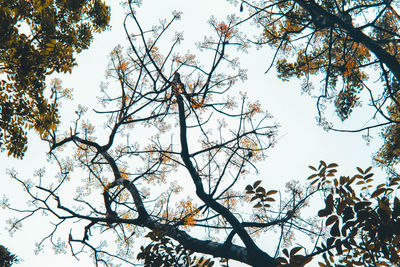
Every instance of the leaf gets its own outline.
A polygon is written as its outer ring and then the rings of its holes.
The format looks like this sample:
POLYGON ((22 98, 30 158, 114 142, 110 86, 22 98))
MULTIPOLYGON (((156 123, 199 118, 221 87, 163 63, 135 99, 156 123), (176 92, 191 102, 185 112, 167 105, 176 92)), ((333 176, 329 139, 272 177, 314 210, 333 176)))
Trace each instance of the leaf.
POLYGON ((260 196, 256 195, 254 196, 250 199, 250 203, 251 202, 259 198, 259 197, 260 196))
POLYGON ((367 179, 375 175, 373 174, 375 173, 369 173, 371 174, 367 174, 365 177, 364 175, 364 179, 367 179))
POLYGON ((353 178, 362 179, 363 179, 363 176, 359 174, 357 174, 353 176, 353 178))
POLYGON ((326 226, 328 226, 332 224, 338 220, 338 216, 334 215, 330 216, 326 221, 326 226))
POLYGON ((365 175, 366 174, 372 169, 372 166, 368 167, 365 171, 365 175))
POLYGON ((266 197, 263 201, 269 202, 273 202, 276 200, 273 198, 269 197, 267 199, 266 197))
POLYGON ((355 181, 356 177, 352 177, 346 184, 346 188, 348 188, 350 190, 349 188, 351 184, 355 181))
POLYGON ((263 187, 259 186, 256 190, 256 192, 263 193, 264 196, 265 193, 265 189, 263 187))
POLYGON ((376 190, 371 194, 371 198, 373 198, 377 197, 383 193, 387 191, 386 190, 385 188, 381 188, 376 190))
POLYGON ((325 162, 321 160, 320 163, 319 168, 318 166, 318 170, 321 170, 321 167, 325 168, 326 167, 326 163, 325 162))
POLYGON ((328 165, 327 168, 331 168, 338 167, 338 164, 334 163, 332 163, 328 165))
POLYGON ((358 171, 362 174, 364 174, 364 172, 361 168, 357 167, 356 167, 358 171))
POLYGON ((318 216, 321 217, 325 217, 331 214, 332 212, 328 210, 324 209, 320 210, 319 209, 318 216))
POLYGON ((400 216, 400 201, 396 196, 394 199, 394 205, 393 210, 392 217, 396 219, 396 218, 400 216))
POLYGON ((247 185, 245 188, 246 191, 252 191, 253 189, 254 188, 250 185, 247 185))
POLYGON ((378 185, 376 188, 378 189, 382 188, 386 186, 387 185, 383 183, 383 184, 378 185))
POLYGON ((314 174, 310 176, 306 179, 309 180, 310 180, 316 177, 317 175, 318 174, 314 174))
POLYGON ((261 208, 262 206, 262 204, 260 203, 257 204, 252 207, 255 208, 261 208))
POLYGON ((316 171, 318 170, 316 168, 312 166, 308 166, 311 170, 316 171))
POLYGON ((333 195, 331 194, 329 194, 325 200, 326 207, 325 208, 326 210, 333 211, 333 204, 334 206, 333 195))
POLYGON ((278 193, 278 191, 276 190, 271 190, 267 192, 266 195, 267 196, 268 196, 278 193))
POLYGON ((381 216, 385 212, 387 216, 392 214, 392 210, 391 209, 384 201, 380 200, 379 201, 379 206, 382 210, 380 212, 378 208, 378 212, 381 216))
POLYGON ((352 247, 348 240, 343 240, 342 242, 343 246, 345 246, 347 250, 351 250, 352 248, 352 247))
POLYGON ((338 255, 341 255, 343 253, 341 240, 339 239, 337 239, 335 243, 335 247, 338 255))
POLYGON ((342 201, 338 203, 336 207, 336 212, 340 217, 342 214, 342 213, 344 210, 346 206, 346 203, 343 201, 342 201))
POLYGON ((289 257, 289 253, 287 249, 286 248, 282 250, 283 254, 287 257, 289 257))
POLYGON ((339 221, 336 221, 334 225, 332 227, 330 233, 331 235, 336 237, 340 237, 339 225, 339 221))
POLYGON ((290 252, 290 257, 293 257, 296 253, 302 249, 302 247, 297 247, 293 248, 290 252))
POLYGON ((326 247, 329 248, 331 247, 334 242, 336 238, 334 237, 329 237, 327 240, 326 247))
POLYGON ((350 207, 346 207, 343 211, 342 222, 345 222, 349 220, 354 218, 354 212, 352 208, 350 207))
POLYGON ((255 182, 254 181, 253 188, 257 188, 260 183, 263 181, 259 180, 255 182))

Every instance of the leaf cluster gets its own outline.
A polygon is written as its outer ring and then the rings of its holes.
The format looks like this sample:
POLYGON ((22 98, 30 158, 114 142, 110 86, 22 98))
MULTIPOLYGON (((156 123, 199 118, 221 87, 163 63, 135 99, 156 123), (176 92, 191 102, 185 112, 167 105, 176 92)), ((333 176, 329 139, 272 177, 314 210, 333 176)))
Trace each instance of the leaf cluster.
POLYGON ((400 202, 394 193, 398 186, 399 179, 373 187, 373 178, 372 167, 365 169, 357 168, 358 173, 351 177, 345 176, 335 177, 337 164, 327 165, 322 161, 319 168, 309 167, 318 173, 310 175, 309 179, 318 186, 327 188, 329 192, 325 198, 325 207, 318 212, 318 216, 326 219, 325 224, 329 231, 329 238, 317 248, 318 252, 323 253, 324 263, 320 263, 321 266, 331 266, 336 261, 335 257, 339 257, 339 262, 349 265, 372 265, 391 266, 399 261, 400 242, 400 202), (336 254, 331 253, 331 249, 336 249, 336 254))
POLYGON ((145 247, 141 246, 141 252, 137 254, 137 259, 144 261, 145 266, 162 266, 166 267, 171 266, 179 266, 202 267, 211 267, 215 264, 210 258, 206 258, 197 256, 191 251, 184 248, 181 244, 177 244, 164 235, 166 234, 161 231, 154 230, 145 235, 153 242, 145 247))
POLYGON ((252 207, 255 208, 261 208, 261 207, 265 208, 269 208, 270 204, 267 203, 269 202, 273 202, 276 200, 271 196, 279 192, 276 190, 272 190, 266 191, 264 187, 260 186, 260 185, 262 181, 260 180, 254 182, 253 185, 248 185, 245 187, 246 193, 247 194, 251 197, 250 202, 256 201, 257 199, 257 203, 252 207))
POLYGON ((377 127, 387 126, 382 133, 384 143, 377 156, 378 162, 383 166, 387 165, 392 166, 399 161, 399 144, 397 130, 399 121, 399 117, 397 113, 399 100, 400 60, 399 31, 400 24, 399 7, 396 1, 368 1, 364 0, 356 1, 330 1, 316 0, 306 1, 302 0, 288 1, 269 0, 260 2, 252 1, 242 3, 249 9, 250 15, 263 30, 256 43, 260 45, 269 45, 275 48, 276 52, 270 67, 276 66, 280 78, 285 81, 293 77, 303 79, 302 91, 317 96, 316 106, 318 111, 319 123, 325 126, 325 120, 323 112, 326 107, 327 103, 333 103, 338 117, 342 120, 349 118, 355 108, 360 106, 365 99, 376 111, 368 115, 372 120, 382 118, 385 122, 377 120, 373 125, 350 131, 362 131, 377 127), (318 92, 314 93, 314 82, 321 84, 318 92))
POLYGON ((295 267, 296 266, 304 266, 312 260, 312 258, 313 257, 296 254, 303 248, 301 247, 295 247, 290 250, 290 253, 286 248, 282 250, 284 257, 278 257, 276 260, 278 264, 277 266, 295 267))
POLYGON ((51 104, 45 93, 46 86, 45 81, 46 77, 53 72, 70 72, 75 63, 75 54, 88 48, 93 38, 92 33, 105 30, 108 26, 110 15, 109 7, 100 0, 49 0, 45 1, 35 0, 31 1, 23 0, 14 1, 0 0, 0 7, 0 67, 0 73, 2 77, 0 84, 0 149, 8 151, 8 155, 21 158, 26 150, 27 140, 26 131, 33 128, 42 136, 46 131, 54 130, 59 121, 57 105, 54 101, 56 97, 53 91, 51 96, 53 100, 51 104))

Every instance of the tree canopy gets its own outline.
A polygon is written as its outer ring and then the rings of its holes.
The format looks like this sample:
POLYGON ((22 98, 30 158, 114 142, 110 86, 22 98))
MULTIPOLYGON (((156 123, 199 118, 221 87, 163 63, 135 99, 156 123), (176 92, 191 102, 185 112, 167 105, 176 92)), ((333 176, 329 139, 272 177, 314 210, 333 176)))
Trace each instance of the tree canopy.
POLYGON ((320 123, 330 130, 333 126, 324 117, 323 111, 331 99, 334 104, 337 114, 341 120, 346 120, 365 97, 360 97, 363 90, 369 98, 368 104, 374 107, 375 111, 368 119, 376 120, 375 124, 349 131, 357 132, 382 126, 384 144, 376 156, 377 162, 383 166, 392 166, 397 164, 400 159, 399 148, 398 119, 398 93, 400 77, 399 32, 400 21, 398 1, 314 1, 294 0, 296 1, 242 1, 242 7, 250 8, 250 14, 262 28, 262 33, 256 42, 261 45, 266 44, 276 48, 276 54, 272 65, 276 65, 279 77, 286 80, 292 77, 297 77, 303 80, 303 91, 317 96, 317 106, 320 123), (314 93, 315 82, 323 81, 321 86, 320 93, 314 93), (293 59, 287 56, 292 55, 293 59))
MULTIPOLYGON (((262 28, 258 45, 269 44, 276 49, 274 63, 282 80, 297 77, 306 79, 302 90, 310 90, 313 76, 322 79, 322 93, 316 95, 319 118, 323 124, 322 101, 332 99, 340 119, 346 120, 357 105, 362 90, 368 91, 371 103, 386 121, 369 127, 384 127, 384 144, 377 158, 382 165, 388 166, 397 164, 397 91, 399 76, 397 48, 398 5, 391 1, 297 1, 240 1, 240 11, 246 11, 242 18, 230 16, 225 20, 210 19, 211 32, 198 44, 199 52, 181 53, 183 35, 172 31, 181 14, 175 11, 169 20, 161 20, 157 26, 143 27, 138 18, 138 2, 126 1, 128 10, 124 23, 128 48, 118 45, 111 51, 106 83, 101 86, 100 107, 95 109, 96 121, 105 124, 104 129, 94 125, 86 114, 87 108, 80 106, 69 130, 64 132, 51 126, 36 129, 49 147, 49 155, 58 170, 38 170, 32 179, 26 180, 14 169, 8 174, 23 187, 31 201, 28 208, 16 208, 4 198, 2 206, 24 213, 23 217, 9 220, 11 233, 18 230, 29 218, 43 214, 49 215, 52 229, 38 244, 38 252, 49 242, 58 254, 69 249, 75 257, 89 250, 96 265, 110 266, 115 263, 134 265, 139 261, 146 266, 228 266, 232 260, 252 266, 303 266, 316 258, 321 266, 392 266, 399 262, 400 245, 400 201, 396 193, 399 188, 400 177, 392 177, 383 181, 373 177, 372 167, 358 168, 355 174, 338 174, 338 164, 321 162, 316 166, 310 166, 311 173, 304 183, 293 181, 287 183, 285 192, 271 187, 267 180, 248 178, 257 174, 257 168, 276 141, 278 126, 259 101, 254 101, 244 93, 234 93, 235 86, 248 78, 234 55, 246 51, 250 41, 241 31, 241 26, 251 19, 262 28), (368 77, 372 67, 378 69, 379 83, 375 84, 368 77), (324 206, 317 212, 311 206, 315 199, 323 200, 324 206), (71 229, 68 234, 58 238, 64 227, 71 229), (270 248, 256 238, 267 238, 270 248), (309 237, 293 245, 298 236, 309 237), (295 55, 292 63, 288 55, 295 55)), ((63 100, 54 89, 53 112, 63 100)), ((53 69, 40 69, 44 75, 53 69)))
POLYGON ((48 0, 44 1, 38 0, 31 1, 23 0, 14 1, 0 0, 0 33, 2 37, 0 41, 0 71, 1 75, 0 90, 0 149, 17 158, 22 158, 27 146, 27 130, 33 128, 42 135, 48 130, 54 130, 59 122, 59 118, 56 99, 70 93, 66 91, 59 91, 60 87, 57 81, 50 85, 47 96, 45 90, 46 86, 45 81, 47 76, 53 72, 70 72, 73 66, 76 65, 74 57, 76 53, 88 48, 93 37, 93 32, 101 32, 107 28, 110 14, 109 8, 100 0, 48 0))

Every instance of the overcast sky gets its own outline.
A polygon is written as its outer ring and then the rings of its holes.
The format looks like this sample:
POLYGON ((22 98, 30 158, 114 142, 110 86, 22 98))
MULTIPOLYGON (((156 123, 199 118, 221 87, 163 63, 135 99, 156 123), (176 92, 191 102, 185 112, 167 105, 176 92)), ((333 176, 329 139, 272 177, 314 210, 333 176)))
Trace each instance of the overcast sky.
MULTIPOLYGON (((278 144, 267 152, 268 158, 259 165, 259 177, 249 177, 250 182, 256 179, 264 179, 268 188, 283 189, 284 182, 294 179, 304 181, 310 175, 308 165, 316 164, 321 160, 338 163, 343 174, 353 174, 356 166, 366 168, 372 164, 372 153, 376 151, 380 143, 377 135, 371 145, 367 146, 360 134, 353 134, 326 132, 316 125, 316 117, 315 99, 300 93, 300 81, 283 82, 276 78, 274 71, 264 74, 272 58, 272 50, 266 49, 252 49, 242 57, 242 67, 248 69, 248 80, 243 84, 239 85, 235 92, 246 91, 250 99, 259 100, 263 108, 271 113, 280 125, 278 144)), ((97 103, 95 96, 99 94, 99 84, 103 80, 108 60, 107 56, 113 47, 120 43, 125 44, 125 38, 122 28, 123 11, 116 1, 112 2, 112 29, 97 36, 88 51, 84 51, 77 57, 79 66, 74 69, 71 75, 62 75, 63 85, 74 89, 74 101, 69 105, 63 107, 64 125, 68 126, 74 113, 74 109, 79 103, 91 107, 97 103)), ((185 41, 195 54, 194 41, 200 41, 209 31, 207 21, 212 14, 224 18, 230 11, 239 14, 239 8, 234 8, 223 1, 207 0, 198 1, 176 0, 146 0, 138 13, 139 20, 148 25, 157 23, 158 18, 168 18, 173 10, 183 11, 182 20, 174 25, 174 30, 184 32, 185 41)), ((68 254, 55 256, 49 247, 42 253, 36 256, 33 252, 35 244, 47 233, 43 223, 46 218, 36 217, 11 237, 3 227, 0 228, 0 242, 25 261, 16 266, 22 267, 43 266, 50 266, 57 262, 57 267, 68 266, 90 266, 90 260, 82 256, 79 262, 68 254)), ((29 149, 23 161, 7 159, 4 154, 0 156, 0 193, 10 198, 10 202, 23 205, 27 199, 18 185, 6 176, 6 169, 13 167, 23 176, 31 177, 34 170, 46 164, 46 145, 33 136, 30 140, 29 149)), ((365 111, 358 111, 352 120, 345 124, 347 128, 355 128, 363 125, 365 118, 365 111)), ((14 215, 5 210, 0 210, 0 225, 6 226, 5 220, 14 215)), ((328 113, 328 118, 334 119, 334 113, 328 113)), ((253 33, 248 33, 250 38, 255 32, 253 27, 253 33)), ((338 123, 338 128, 345 128, 338 123)))

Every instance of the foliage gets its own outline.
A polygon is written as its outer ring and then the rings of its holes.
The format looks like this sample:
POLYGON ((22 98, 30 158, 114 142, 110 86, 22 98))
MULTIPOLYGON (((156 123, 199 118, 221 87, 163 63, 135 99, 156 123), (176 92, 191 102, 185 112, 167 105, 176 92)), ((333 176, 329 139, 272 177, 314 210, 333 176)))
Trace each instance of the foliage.
MULTIPOLYGON (((269 122, 271 117, 258 102, 252 102, 244 93, 234 93, 238 83, 246 80, 246 73, 228 53, 233 47, 244 51, 249 44, 237 26, 245 21, 231 15, 226 21, 209 20, 214 33, 198 45, 201 51, 196 54, 177 52, 184 37, 177 32, 170 41, 166 40, 174 22, 180 18, 180 13, 174 12, 171 21, 161 20, 160 24, 148 29, 143 29, 135 15, 135 2, 127 1, 128 12, 124 24, 129 44, 128 50, 118 46, 111 52, 106 84, 102 86, 101 106, 96 112, 97 120, 107 126, 103 129, 90 123, 85 114, 87 108, 81 107, 76 112, 77 117, 69 131, 64 133, 54 127, 37 129, 49 146, 49 156, 58 167, 57 174, 47 174, 42 170, 35 173, 37 181, 23 180, 17 172, 10 170, 10 176, 22 185, 31 199, 30 207, 18 209, 5 202, 3 206, 25 213, 21 219, 9 220, 11 231, 18 230, 23 222, 34 215, 49 214, 53 229, 38 245, 39 250, 47 240, 59 254, 69 247, 74 256, 90 250, 94 263, 108 266, 116 262, 133 265, 137 259, 149 266, 213 266, 211 256, 227 266, 231 259, 252 266, 303 266, 320 254, 324 260, 320 266, 331 266, 337 262, 348 266, 361 264, 390 266, 398 261, 400 201, 395 195, 400 179, 396 178, 374 188, 370 167, 351 177, 336 177, 336 164, 321 162, 318 168, 310 167, 315 173, 309 177, 309 184, 302 186, 297 182, 288 182, 286 194, 267 186, 263 179, 250 182, 248 177, 257 173, 257 166, 265 157, 266 150, 275 144, 277 125, 269 122), (326 204, 317 216, 307 217, 307 208, 315 193, 320 193, 326 204), (274 253, 260 247, 255 241, 260 236, 274 242, 274 253), (293 246, 294 234, 306 234, 312 242, 293 246), (70 227, 68 238, 62 237, 61 227, 70 227), (80 229, 70 226, 78 221, 80 229), (104 239, 116 241, 105 244, 104 239), (140 242, 137 237, 147 237, 140 242)), ((395 10, 390 1, 381 2, 365 1, 320 2, 298 1, 266 1, 259 6, 243 1, 241 7, 249 6, 251 14, 264 29, 260 44, 267 43, 287 53, 294 52, 297 57, 294 63, 281 58, 276 61, 281 78, 306 77, 306 87, 310 87, 309 75, 324 75, 323 92, 317 100, 334 97, 339 118, 346 119, 357 104, 360 91, 366 87, 368 66, 376 65, 381 69, 385 91, 398 79, 396 69, 397 43, 395 10), (369 9, 381 11, 373 22, 366 21, 362 27, 354 26, 369 9), (393 15, 393 23, 384 22, 393 15), (343 89, 335 92, 340 83, 343 89), (307 39, 305 48, 300 45, 307 39), (382 43, 377 49, 373 44, 382 43)), ((387 149, 385 163, 396 160, 397 134, 389 132, 385 138, 387 149)), ((386 94, 382 103, 373 102, 381 113, 384 102, 389 100, 389 119, 397 116, 396 94, 386 94)), ((55 111, 60 98, 55 96, 53 104, 55 111)))
POLYGON ((327 122, 322 111, 326 108, 326 103, 333 102, 338 116, 342 120, 346 120, 357 106, 361 106, 361 99, 369 97, 369 104, 377 110, 366 119, 377 119, 376 124, 349 131, 356 132, 371 129, 377 127, 385 127, 382 133, 384 144, 376 156, 379 164, 392 166, 399 162, 400 156, 398 129, 399 118, 398 114, 400 70, 400 51, 398 30, 400 25, 399 5, 397 1, 376 0, 372 1, 344 1, 306 0, 284 1, 270 0, 266 1, 242 1, 242 7, 249 10, 250 16, 264 30, 256 43, 260 45, 267 44, 277 49, 271 66, 276 65, 278 75, 281 79, 286 80, 292 77, 297 77, 303 80, 303 91, 312 94, 314 88, 312 76, 316 77, 316 82, 322 81, 320 93, 316 93, 319 123, 328 129, 333 129, 331 123, 327 122))
POLYGON ((93 37, 92 32, 100 32, 106 29, 109 22, 109 8, 100 0, 35 0, 31 1, 23 0, 14 1, 0 0, 0 7, 0 68, 1 78, 0 87, 0 149, 7 150, 8 154, 21 159, 27 147, 27 130, 33 128, 42 136, 49 130, 55 130, 59 120, 58 109, 56 103, 58 98, 66 94, 59 86, 52 86, 50 100, 45 95, 45 78, 53 72, 70 72, 75 63, 74 54, 88 48, 93 37))
POLYGON ((343 176, 337 177, 336 172, 337 164, 326 164, 322 160, 318 168, 309 166, 316 173, 307 178, 318 187, 326 188, 325 207, 318 212, 318 216, 326 218, 325 225, 329 228, 330 238, 316 250, 323 252, 324 263, 320 263, 321 266, 334 266, 337 257, 339 263, 348 266, 393 266, 399 262, 400 246, 400 201, 396 195, 399 185, 400 178, 396 178, 390 181, 374 186, 372 167, 365 169, 357 168, 358 173, 352 176, 343 176), (330 250, 334 250, 333 254, 330 250))
MULTIPOLYGON (((278 191, 265 189, 259 180, 244 189, 247 176, 257 173, 257 164, 265 158, 265 151, 275 143, 277 126, 269 121, 271 117, 257 101, 251 102, 244 93, 234 93, 237 83, 246 79, 245 73, 227 53, 235 48, 246 49, 245 39, 236 27, 237 18, 230 16, 226 22, 209 21, 214 33, 198 45, 206 56, 202 57, 189 53, 181 55, 178 49, 183 37, 179 34, 173 36, 173 42, 168 41, 171 26, 181 15, 174 12, 172 19, 150 29, 142 29, 135 15, 133 3, 128 3, 131 10, 124 22, 130 47, 126 50, 118 46, 110 53, 110 66, 107 74, 108 86, 102 86, 103 96, 95 121, 106 124, 105 130, 85 121, 85 107, 78 110, 76 119, 69 132, 48 131, 44 138, 50 146, 50 156, 59 169, 57 174, 38 172, 36 180, 24 181, 17 172, 10 172, 11 177, 22 184, 32 200, 30 208, 24 209, 25 217, 10 222, 11 231, 15 231, 24 220, 43 212, 49 213, 54 230, 37 245, 41 248, 46 240, 59 252, 64 251, 68 243, 73 255, 89 249, 96 264, 108 265, 113 261, 133 265, 137 258, 152 266, 161 262, 181 262, 195 266, 212 266, 211 255, 227 266, 230 259, 254 266, 274 266, 281 249, 291 243, 296 232, 305 233, 311 238, 318 238, 320 230, 314 218, 302 214, 309 204, 308 200, 317 191, 311 187, 302 187, 296 183, 288 183, 287 196, 277 195, 278 191), (275 255, 271 255, 256 244, 257 235, 278 232, 275 246, 275 255), (60 237, 58 229, 71 226, 78 219, 81 229, 71 229, 68 239, 60 237), (137 237, 144 237, 147 233, 147 240, 141 241, 137 237)), ((302 262, 310 261, 309 257, 302 257, 302 262)), ((310 242, 311 249, 316 245, 310 242)), ((296 255, 295 262, 301 257, 296 255)))
POLYGON ((203 257, 192 256, 193 252, 187 250, 180 244, 177 245, 172 242, 170 238, 165 237, 165 233, 157 233, 156 231, 152 231, 145 236, 149 238, 155 243, 150 244, 145 247, 141 247, 141 251, 137 257, 140 260, 144 260, 145 266, 166 266, 164 267, 173 266, 182 266, 205 267, 211 267, 214 263, 211 259, 207 259, 203 257))
POLYGON ((19 260, 18 259, 16 255, 10 253, 4 246, 0 245, 0 265, 3 267, 8 267, 12 266, 13 263, 18 263, 19 260))

